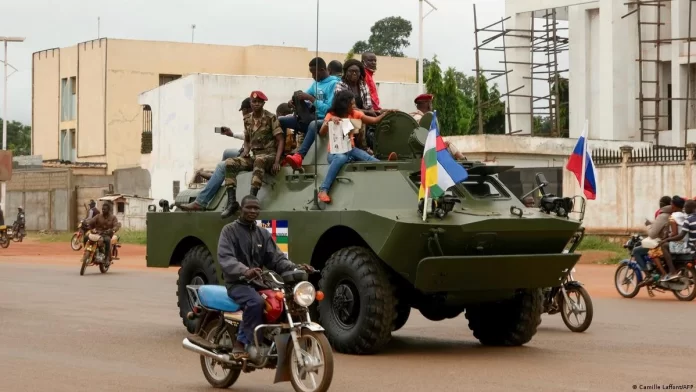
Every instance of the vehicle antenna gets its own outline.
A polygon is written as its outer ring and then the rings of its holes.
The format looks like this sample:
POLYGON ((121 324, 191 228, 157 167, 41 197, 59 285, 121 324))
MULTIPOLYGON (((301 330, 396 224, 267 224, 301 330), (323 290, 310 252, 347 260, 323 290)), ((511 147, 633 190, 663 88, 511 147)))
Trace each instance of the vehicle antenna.
MULTIPOLYGON (((316 129, 317 135, 315 135, 314 148, 314 186, 313 203, 312 210, 320 210, 322 209, 319 203, 318 194, 318 170, 317 166, 318 156, 317 152, 318 136, 318 129, 316 129)), ((319 6, 320 0, 317 0, 316 5, 316 44, 315 51, 316 53, 315 58, 319 58, 318 44, 319 46, 319 6)), ((318 82, 315 77, 314 88, 315 86, 314 92, 318 97, 318 82)), ((315 62, 315 68, 318 72, 318 63, 315 62)), ((316 114, 316 100, 314 109, 316 114)), ((316 122, 316 116, 315 119, 316 122)))

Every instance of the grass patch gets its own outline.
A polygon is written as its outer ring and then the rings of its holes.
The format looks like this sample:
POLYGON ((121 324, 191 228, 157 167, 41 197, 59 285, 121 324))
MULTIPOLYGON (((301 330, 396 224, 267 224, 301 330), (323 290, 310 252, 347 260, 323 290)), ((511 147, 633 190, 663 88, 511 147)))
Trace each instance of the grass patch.
POLYGON ((622 245, 598 236, 586 236, 577 249, 578 252, 589 251, 602 251, 613 252, 614 256, 600 262, 597 264, 616 264, 626 257, 627 252, 622 245))
MULTIPOLYGON (((36 238, 41 242, 53 243, 58 242, 62 242, 69 243, 74 232, 57 232, 47 233, 31 232, 26 236, 36 238)), ((132 244, 145 245, 147 239, 145 231, 138 231, 121 229, 117 234, 120 236, 120 243, 125 244, 132 244)))

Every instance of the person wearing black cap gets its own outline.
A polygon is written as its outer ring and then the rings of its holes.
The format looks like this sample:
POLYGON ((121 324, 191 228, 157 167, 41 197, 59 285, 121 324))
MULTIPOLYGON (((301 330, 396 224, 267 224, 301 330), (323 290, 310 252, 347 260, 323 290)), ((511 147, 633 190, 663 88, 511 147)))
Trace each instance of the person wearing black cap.
MULTIPOLYGON (((234 158, 239 156, 243 152, 243 147, 238 149, 228 149, 224 150, 222 159, 223 161, 229 158, 234 158)), ((242 118, 248 114, 252 112, 251 105, 251 100, 248 96, 247 98, 243 100, 241 105, 239 111, 242 112, 242 118)), ((240 133, 234 134, 229 127, 222 127, 222 131, 221 134, 238 139, 244 141, 244 132, 240 133)))

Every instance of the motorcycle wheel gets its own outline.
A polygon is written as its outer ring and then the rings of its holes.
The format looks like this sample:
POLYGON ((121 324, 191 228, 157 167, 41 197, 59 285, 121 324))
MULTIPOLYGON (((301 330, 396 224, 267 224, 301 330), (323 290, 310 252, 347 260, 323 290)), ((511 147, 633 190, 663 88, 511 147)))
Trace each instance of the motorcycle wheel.
POLYGON ((79 238, 78 234, 74 234, 71 239, 71 246, 72 250, 77 251, 79 251, 82 247, 83 246, 82 243, 81 238, 79 238))
MULTIPOLYGON (((222 367, 216 360, 201 355, 200 358, 201 367, 206 380, 215 388, 219 388, 226 389, 233 385, 237 380, 241 373, 241 369, 235 369, 222 367), (215 370, 216 366, 220 369, 219 373, 215 370)), ((228 346, 232 346, 233 340, 228 331, 225 331, 220 339, 216 341, 216 336, 220 327, 219 322, 216 321, 209 326, 206 326, 207 332, 205 338, 210 342, 228 346)))
POLYGON ((101 263, 103 264, 99 264, 99 268, 101 273, 103 274, 107 272, 108 271, 111 264, 112 263, 107 264, 101 263))
POLYGON ((0 241, 0 246, 3 248, 8 248, 11 242, 9 238, 5 237, 2 241, 1 243, 0 241))
POLYGON ((298 338, 298 343, 302 351, 303 356, 310 355, 320 362, 319 363, 323 364, 316 369, 305 370, 305 366, 299 363, 296 355, 294 352, 294 346, 289 347, 288 352, 290 359, 291 384, 296 392, 324 392, 328 390, 332 381, 333 373, 333 352, 328 340, 324 334, 320 332, 314 332, 307 329, 303 329, 301 334, 298 338))
POLYGON ((580 304, 585 303, 585 316, 581 323, 578 315, 573 314, 571 306, 567 304, 564 298, 560 292, 560 300, 561 316, 566 326, 573 332, 583 332, 588 329, 592 321, 593 315, 593 308, 591 298, 585 289, 581 287, 569 287, 566 292, 571 301, 575 302, 577 306, 582 307, 580 304), (577 299, 572 298, 577 294, 577 299))
POLYGON ((84 273, 89 262, 89 256, 88 254, 84 254, 82 260, 82 264, 80 272, 81 277, 84 273))
POLYGON ((615 277, 614 281, 616 290, 622 297, 627 298, 632 298, 636 296, 640 290, 638 278, 634 270, 627 265, 622 265, 617 268, 615 273, 615 277), (628 290, 632 283, 634 289, 628 290), (626 289, 622 289, 622 285, 626 285, 626 289))
POLYGON ((696 267, 684 267, 681 269, 682 273, 682 276, 686 277, 689 281, 689 285, 686 290, 678 291, 671 291, 677 299, 681 301, 693 301, 696 297, 696 287, 695 283, 696 279, 696 267))

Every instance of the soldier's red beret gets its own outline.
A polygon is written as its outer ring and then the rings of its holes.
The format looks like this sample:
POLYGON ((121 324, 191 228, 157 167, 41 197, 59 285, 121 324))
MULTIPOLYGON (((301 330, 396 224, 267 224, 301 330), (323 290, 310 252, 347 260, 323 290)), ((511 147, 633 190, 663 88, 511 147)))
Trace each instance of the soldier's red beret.
POLYGON ((432 101, 433 99, 433 95, 431 94, 423 94, 419 95, 415 98, 414 103, 416 103, 422 101, 432 101))
POLYGON ((253 99, 260 99, 264 101, 268 101, 268 99, 264 93, 260 91, 252 91, 251 96, 249 96, 253 99))

